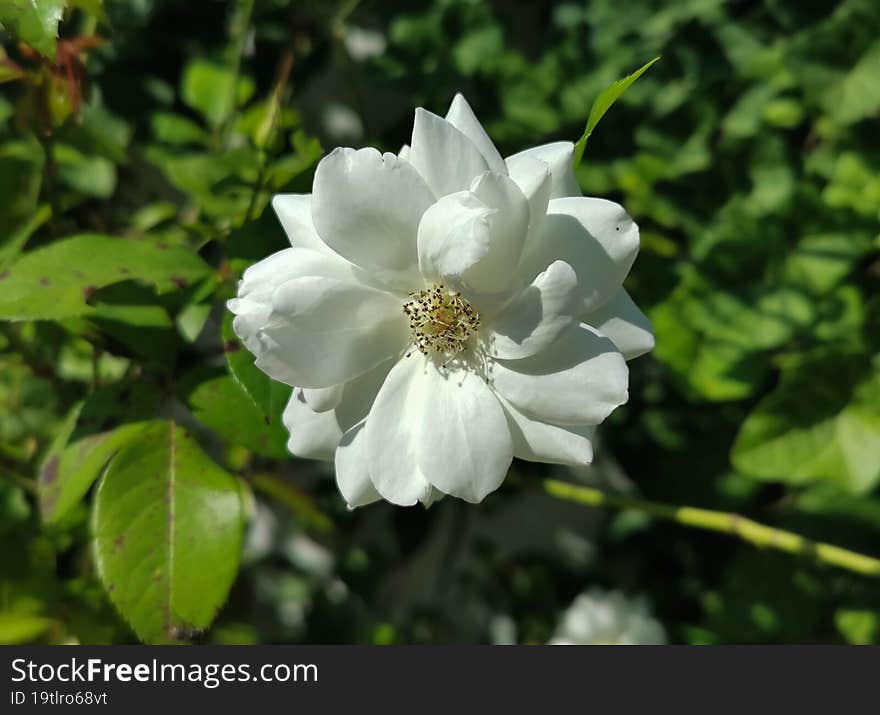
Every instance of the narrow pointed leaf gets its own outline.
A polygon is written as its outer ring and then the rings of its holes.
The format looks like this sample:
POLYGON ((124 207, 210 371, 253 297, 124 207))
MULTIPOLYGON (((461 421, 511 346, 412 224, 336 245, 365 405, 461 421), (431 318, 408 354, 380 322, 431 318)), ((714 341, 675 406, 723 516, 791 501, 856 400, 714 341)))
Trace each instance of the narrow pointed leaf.
POLYGON ((574 166, 578 166, 582 158, 586 144, 594 129, 607 111, 637 79, 655 63, 660 59, 659 55, 628 76, 616 82, 602 92, 593 103, 584 132, 575 145, 574 166))

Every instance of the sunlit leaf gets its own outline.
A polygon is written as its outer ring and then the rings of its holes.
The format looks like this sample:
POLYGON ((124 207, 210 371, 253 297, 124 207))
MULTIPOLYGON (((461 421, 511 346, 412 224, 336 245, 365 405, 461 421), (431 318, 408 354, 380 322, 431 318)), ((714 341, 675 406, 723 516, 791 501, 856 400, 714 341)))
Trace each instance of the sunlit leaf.
POLYGON ((191 251, 140 240, 129 240, 96 234, 83 234, 50 245, 26 254, 0 275, 0 319, 15 320, 56 319, 91 314, 94 310, 87 301, 98 288, 127 280, 138 280, 153 286, 159 293, 175 290, 206 276, 211 269, 203 260, 191 251))
POLYGON ((631 74, 613 84, 602 92, 593 102, 583 134, 575 144, 574 161, 575 168, 580 164, 587 142, 596 126, 608 110, 638 78, 660 59, 659 55, 631 74))
POLYGON ((829 96, 829 107, 837 121, 846 124, 852 123, 875 114, 880 110, 880 84, 877 80, 880 69, 880 42, 875 42, 848 73, 842 83, 829 96))
POLYGON ((42 636, 54 623, 52 619, 43 616, 20 613, 0 611, 0 644, 11 645, 30 643, 42 636))
POLYGON ((15 36, 45 56, 54 60, 58 35, 58 26, 68 0, 5 0, 0 6, 0 23, 15 36))
POLYGON ((116 168, 112 161, 100 156, 86 155, 70 145, 61 144, 55 147, 55 156, 58 166, 58 175, 61 182, 74 191, 85 196, 107 199, 112 195, 116 186, 116 168))
POLYGON ((225 375, 201 382, 188 396, 187 401, 196 416, 201 421, 231 443, 241 445, 261 455, 282 459, 288 456, 286 446, 287 434, 280 420, 280 412, 272 422, 244 391, 240 384, 231 377, 225 375))
POLYGON ((826 482, 853 493, 866 493, 880 480, 880 376, 864 376, 864 363, 858 355, 832 355, 808 359, 786 370, 779 386, 757 406, 742 426, 731 453, 734 465, 743 473, 759 479, 799 485, 815 482, 826 482))
POLYGON ((183 74, 181 89, 182 98, 187 105, 201 113, 211 127, 218 127, 226 121, 238 105, 246 101, 254 91, 253 81, 246 77, 239 77, 232 68, 205 60, 195 60, 186 67, 183 74))
POLYGON ((94 505, 93 522, 97 571, 113 603, 143 641, 150 643, 184 640, 210 625, 224 601, 238 569, 243 536, 244 515, 240 491, 235 478, 211 461, 187 432, 172 423, 152 423, 113 458, 99 486, 94 505))
POLYGON ((196 123, 184 116, 168 112, 158 112, 151 117, 151 124, 153 132, 157 139, 162 142, 175 145, 194 144, 198 145, 207 143, 208 134, 196 123))

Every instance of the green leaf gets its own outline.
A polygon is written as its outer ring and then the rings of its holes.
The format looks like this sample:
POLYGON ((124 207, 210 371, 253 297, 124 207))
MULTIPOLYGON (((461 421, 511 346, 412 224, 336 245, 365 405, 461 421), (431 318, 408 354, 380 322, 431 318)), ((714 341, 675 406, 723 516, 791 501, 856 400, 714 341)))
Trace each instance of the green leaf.
POLYGON ((177 350, 177 338, 173 324, 165 309, 159 305, 123 304, 96 302, 93 311, 89 316, 89 322, 98 328, 102 334, 109 336, 134 354, 150 362, 161 365, 173 365, 177 350))
POLYGON ((594 100, 583 134, 575 144, 574 157, 574 166, 577 167, 580 163, 588 140, 596 126, 608 110, 638 78, 660 59, 659 55, 631 74, 616 82, 606 89, 594 100))
POLYGON ((171 422, 153 423, 113 458, 98 488, 92 513, 97 571, 111 599, 142 641, 153 643, 180 641, 210 625, 225 600, 237 572, 243 540, 244 510, 237 479, 210 460, 187 432, 171 422))
POLYGON ((158 408, 155 392, 138 383, 129 389, 120 385, 93 393, 85 402, 74 407, 68 415, 39 470, 38 491, 40 509, 43 520, 50 524, 62 519, 80 503, 113 455, 133 438, 142 432, 158 408), (123 413, 130 422, 110 429, 123 413))
POLYGON ((753 189, 747 198, 747 205, 750 212, 757 216, 779 213, 784 210, 792 199, 795 189, 795 177, 789 164, 784 144, 779 140, 766 139, 760 143, 752 160, 749 171, 753 189))
POLYGON ((742 345, 702 335, 683 320, 690 301, 699 300, 680 291, 670 299, 656 306, 651 313, 651 318, 657 338, 656 357, 667 365, 679 381, 705 399, 712 401, 729 401, 743 399, 752 394, 765 378, 768 371, 766 361, 762 355, 742 345))
POLYGON ((41 515, 46 523, 58 522, 80 503, 114 454, 144 429, 148 422, 136 421, 108 430, 103 427, 107 421, 113 419, 124 409, 128 418, 132 420, 142 419, 155 412, 154 396, 144 391, 126 392, 119 385, 105 391, 93 393, 86 402, 73 407, 41 465, 37 484, 41 515))
POLYGON ((847 207, 863 215, 876 218, 880 204, 880 175, 867 164, 863 156, 851 151, 839 153, 830 169, 830 181, 823 191, 822 197, 827 204, 833 207, 847 207))
POLYGON ((880 375, 875 374, 865 377, 866 363, 864 356, 831 354, 805 359, 785 371, 780 385, 756 407, 743 424, 733 447, 731 458, 736 468, 745 474, 758 479, 798 485, 820 482, 833 484, 852 493, 867 493, 880 479, 880 375))
POLYGON ((739 95, 734 105, 728 112, 721 125, 724 137, 734 141, 751 137, 757 133, 761 126, 764 118, 766 108, 776 96, 779 90, 771 83, 762 83, 754 86, 739 95))
POLYGON ((202 259, 190 251, 141 240, 130 240, 95 234, 84 234, 60 241, 26 254, 0 275, 0 320, 52 320, 92 314, 95 309, 87 302, 96 289, 122 281, 135 279, 151 285, 160 293, 178 289, 207 275, 211 269, 202 259))
POLYGON ((7 0, 0 5, 0 23, 19 39, 50 59, 55 59, 58 26, 64 11, 66 0, 7 0))
POLYGON ((877 79, 880 68, 880 42, 875 42, 864 54, 858 62, 848 73, 842 83, 829 94, 828 107, 833 117, 842 124, 849 124, 874 115, 880 108, 880 84, 877 79))
POLYGON ((490 25, 467 33, 461 37, 452 50, 452 57, 456 67, 463 75, 468 76, 474 75, 491 63, 498 61, 504 50, 504 43, 503 34, 500 26, 490 25))
POLYGON ((688 383, 704 397, 712 401, 730 401, 743 399, 751 395, 760 385, 767 373, 766 361, 761 355, 747 351, 740 346, 709 340, 702 340, 692 362, 685 371, 688 383))
POLYGON ((211 305, 204 303, 192 303, 183 308, 175 319, 175 323, 181 335, 187 343, 194 343, 202 332, 209 317, 211 312, 211 305))
POLYGON ((804 109, 801 103, 793 99, 786 97, 782 97, 773 100, 764 107, 763 114, 764 121, 772 126, 788 129, 795 128, 802 122, 804 114, 804 109))
POLYGON ((871 240, 868 234, 851 231, 847 233, 836 233, 809 235, 802 238, 795 249, 786 256, 783 268, 783 275, 788 283, 804 287, 812 293, 820 295, 826 293, 836 286, 871 249, 871 240))
POLYGON ((269 420, 232 377, 225 375, 201 382, 189 395, 187 401, 197 418, 229 442, 243 446, 261 455, 278 459, 289 456, 286 448, 287 434, 280 419, 269 420))
POLYGON ((146 232, 176 217, 179 208, 173 203, 166 201, 158 201, 153 203, 149 203, 142 206, 130 216, 129 221, 132 228, 142 232, 146 232))
POLYGON ((691 324, 703 331, 707 337, 751 350, 771 349, 782 345, 792 338, 798 329, 810 324, 814 316, 814 305, 807 297, 796 291, 781 287, 768 290, 762 289, 749 291, 741 296, 732 291, 714 291, 696 296, 685 305, 684 309, 691 324))
POLYGON ((206 60, 195 60, 186 67, 183 74, 181 90, 182 99, 189 106, 202 114, 209 126, 217 128, 227 120, 238 105, 246 101, 254 91, 253 81, 246 77, 237 77, 232 68, 206 60))
POLYGON ((816 484, 795 495, 792 505, 792 511, 800 515, 818 516, 827 523, 840 523, 847 529, 864 526, 872 535, 880 526, 880 498, 874 498, 843 492, 833 484, 816 484))
POLYGON ((48 629, 54 625, 54 621, 46 617, 22 613, 8 612, 0 612, 0 644, 11 645, 30 643, 42 636, 48 629))
POLYGON ((288 386, 272 380, 255 365, 255 358, 240 342, 232 329, 233 315, 227 314, 224 318, 222 333, 225 354, 230 372, 245 393, 260 410, 269 424, 280 422, 280 416, 293 390, 288 386))
POLYGON ((116 164, 127 164, 131 157, 129 146, 134 130, 133 126, 121 116, 114 113, 96 101, 91 101, 81 108, 78 122, 65 126, 64 135, 69 142, 83 151, 106 158, 116 164))
POLYGON ((103 199, 109 198, 114 192, 116 185, 116 168, 112 161, 101 156, 84 154, 77 149, 67 144, 58 144, 55 148, 55 156, 58 167, 58 179, 72 191, 82 195, 103 199))
POLYGON ((868 308, 860 290, 849 282, 839 286, 835 291, 824 297, 821 302, 819 315, 812 332, 815 337, 822 341, 843 345, 849 343, 855 345, 862 345, 864 333, 863 327, 867 317, 868 308))
POLYGON ((880 633, 880 617, 876 612, 869 610, 840 609, 835 612, 834 619, 837 629, 848 643, 854 645, 869 645, 876 642, 880 633))
POLYGON ((206 144, 208 140, 208 134, 193 121, 181 115, 168 112, 158 112, 151 117, 151 125, 154 134, 159 141, 169 144, 178 145, 194 144, 199 145, 206 144))
POLYGON ((141 422, 122 426, 113 430, 78 440, 59 454, 51 456, 41 468, 39 480, 40 511, 45 523, 53 523, 61 520, 81 502, 112 456, 144 427, 141 422))

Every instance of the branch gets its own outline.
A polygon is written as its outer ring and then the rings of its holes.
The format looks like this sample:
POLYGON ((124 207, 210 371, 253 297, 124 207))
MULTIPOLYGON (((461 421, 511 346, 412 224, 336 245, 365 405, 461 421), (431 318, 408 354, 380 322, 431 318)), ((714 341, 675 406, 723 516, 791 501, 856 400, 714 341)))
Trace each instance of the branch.
POLYGON ((880 577, 880 559, 875 558, 826 543, 813 541, 797 534, 764 525, 734 513, 717 511, 685 506, 674 506, 605 492, 592 488, 547 478, 544 482, 545 491, 555 497, 589 506, 636 510, 655 518, 678 523, 689 527, 728 534, 760 548, 770 548, 809 557, 820 563, 831 565, 869 576, 880 577))

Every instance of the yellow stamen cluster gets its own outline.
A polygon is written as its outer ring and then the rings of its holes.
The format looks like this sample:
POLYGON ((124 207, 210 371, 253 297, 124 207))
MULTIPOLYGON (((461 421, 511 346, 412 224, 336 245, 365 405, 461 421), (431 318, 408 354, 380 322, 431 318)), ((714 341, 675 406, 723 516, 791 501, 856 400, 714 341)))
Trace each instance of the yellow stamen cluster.
POLYGON ((413 344, 422 354, 427 355, 432 352, 454 355, 465 349, 468 339, 479 327, 480 317, 465 298, 441 285, 434 285, 428 289, 410 293, 411 299, 403 305, 403 311, 409 318, 413 344))

